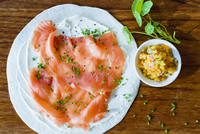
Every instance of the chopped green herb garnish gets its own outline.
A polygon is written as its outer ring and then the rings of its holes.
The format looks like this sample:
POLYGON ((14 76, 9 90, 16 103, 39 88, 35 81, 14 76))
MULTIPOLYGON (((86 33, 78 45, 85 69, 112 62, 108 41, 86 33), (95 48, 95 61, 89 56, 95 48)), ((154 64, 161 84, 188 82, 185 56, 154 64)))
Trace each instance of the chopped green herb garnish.
POLYGON ((136 117, 136 115, 133 115, 133 117, 136 117))
POLYGON ((175 113, 172 113, 172 115, 175 115, 175 113))
POLYGON ((151 116, 149 115, 147 115, 148 119, 151 120, 151 116))
POLYGON ((65 113, 65 110, 63 106, 62 108, 62 112, 65 113))
POLYGON ((117 95, 114 96, 117 97, 117 95))
POLYGON ((67 62, 65 63, 71 63, 73 59, 69 57, 67 57, 67 62))
POLYGON ((115 44, 112 44, 113 47, 115 44))
POLYGON ((161 124, 161 127, 164 127, 165 125, 166 124, 161 124))
POLYGON ((165 133, 168 133, 168 129, 165 129, 165 133))
POLYGON ((43 85, 40 86, 43 87, 43 85))
POLYGON ((90 30, 86 29, 84 30, 86 31, 82 31, 82 33, 84 36, 85 37, 89 36, 91 34, 90 30))
POLYGON ((69 82, 67 82, 67 84, 72 84, 69 82))
POLYGON ((140 97, 143 98, 143 94, 141 94, 140 97))
POLYGON ((105 42, 100 43, 103 45, 104 43, 105 42))
POLYGON ((67 75, 69 72, 64 73, 67 75))
POLYGON ((36 63, 38 64, 38 68, 46 68, 44 67, 46 66, 41 63, 36 63))
POLYGON ((187 121, 185 124, 186 125, 188 125, 187 121))
POLYGON ((102 89, 100 92, 101 93, 103 93, 102 89))
POLYGON ((153 110, 152 108, 152 112, 155 112, 156 111, 155 107, 153 110))
POLYGON ((200 120, 196 120, 196 123, 200 122, 198 121, 200 120))
POLYGON ((88 106, 87 102, 86 104, 85 102, 85 106, 88 106))
POLYGON ((175 107, 175 104, 173 103, 170 104, 175 107))
POLYGON ((120 69, 117 67, 115 67, 115 69, 120 69))
POLYGON ((170 110, 173 111, 177 108, 175 107, 174 107, 170 110))
POLYGON ((150 125, 150 122, 147 122, 148 125, 150 125))
POLYGON ((33 56, 32 61, 35 61, 35 58, 33 56))

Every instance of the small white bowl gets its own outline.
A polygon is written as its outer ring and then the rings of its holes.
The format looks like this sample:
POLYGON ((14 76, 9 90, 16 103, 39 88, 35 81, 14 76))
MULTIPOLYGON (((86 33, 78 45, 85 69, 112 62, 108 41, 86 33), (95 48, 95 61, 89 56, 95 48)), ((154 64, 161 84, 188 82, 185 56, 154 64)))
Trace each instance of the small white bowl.
POLYGON ((149 40, 143 43, 137 50, 135 54, 134 61, 134 65, 135 71, 138 76, 141 80, 141 81, 150 86, 155 87, 162 87, 167 85, 171 83, 176 79, 180 72, 182 63, 181 60, 181 59, 180 55, 178 51, 175 47, 174 45, 173 45, 169 42, 165 40, 159 39, 152 39, 150 40, 149 40), (176 72, 175 72, 171 75, 164 81, 159 82, 155 82, 154 80, 149 79, 146 77, 142 75, 142 73, 141 69, 138 68, 139 59, 139 55, 142 51, 143 50, 149 46, 151 45, 155 45, 158 44, 164 44, 170 47, 172 51, 174 57, 178 60, 178 64, 176 72))

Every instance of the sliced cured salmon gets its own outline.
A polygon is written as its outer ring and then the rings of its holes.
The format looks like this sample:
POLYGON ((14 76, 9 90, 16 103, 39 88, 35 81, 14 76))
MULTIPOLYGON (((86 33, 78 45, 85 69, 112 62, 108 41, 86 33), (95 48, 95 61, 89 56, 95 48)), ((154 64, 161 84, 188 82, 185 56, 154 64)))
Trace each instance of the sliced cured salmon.
POLYGON ((56 32, 56 28, 53 27, 52 21, 44 21, 39 23, 35 29, 31 44, 34 50, 40 53, 40 63, 38 63, 38 67, 30 70, 30 79, 29 83, 33 97, 37 103, 40 112, 45 112, 48 118, 59 125, 67 124, 70 127, 74 127, 81 128, 85 130, 89 130, 89 123, 93 123, 102 119, 107 114, 107 104, 111 93, 120 83, 125 60, 123 52, 118 45, 114 32, 110 32, 103 34, 96 38, 90 35, 86 37, 72 38, 63 35, 55 36, 56 32))

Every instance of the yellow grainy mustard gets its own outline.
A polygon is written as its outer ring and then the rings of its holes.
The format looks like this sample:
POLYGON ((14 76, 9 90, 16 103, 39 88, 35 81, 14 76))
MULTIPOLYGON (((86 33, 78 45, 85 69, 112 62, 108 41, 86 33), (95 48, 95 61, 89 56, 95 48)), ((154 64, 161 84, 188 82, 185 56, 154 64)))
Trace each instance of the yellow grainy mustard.
POLYGON ((165 81, 168 77, 168 76, 173 74, 175 72, 178 65, 178 61, 174 58, 172 53, 171 48, 163 44, 158 44, 160 45, 155 45, 149 46, 139 54, 139 62, 138 66, 142 71, 143 75, 148 78, 157 81, 155 82, 165 81))

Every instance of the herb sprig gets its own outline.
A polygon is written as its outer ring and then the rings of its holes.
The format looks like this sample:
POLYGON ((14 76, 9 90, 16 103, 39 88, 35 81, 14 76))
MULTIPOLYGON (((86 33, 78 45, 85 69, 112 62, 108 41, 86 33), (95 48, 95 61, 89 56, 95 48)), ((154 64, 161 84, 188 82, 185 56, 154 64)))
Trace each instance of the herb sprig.
POLYGON ((175 37, 176 32, 174 30, 173 36, 170 35, 165 26, 160 23, 155 21, 150 17, 149 12, 152 6, 153 6, 153 2, 152 1, 148 1, 144 2, 144 0, 134 0, 134 2, 132 4, 132 12, 134 16, 135 17, 137 22, 140 27, 142 26, 142 19, 147 23, 145 27, 145 32, 132 31, 130 32, 126 26, 123 27, 122 33, 125 39, 129 45, 131 44, 133 37, 132 39, 131 33, 135 33, 141 34, 148 35, 154 38, 159 39, 164 39, 177 44, 180 44, 180 41, 177 39, 175 37), (146 15, 148 16, 148 20, 143 17, 146 15))

